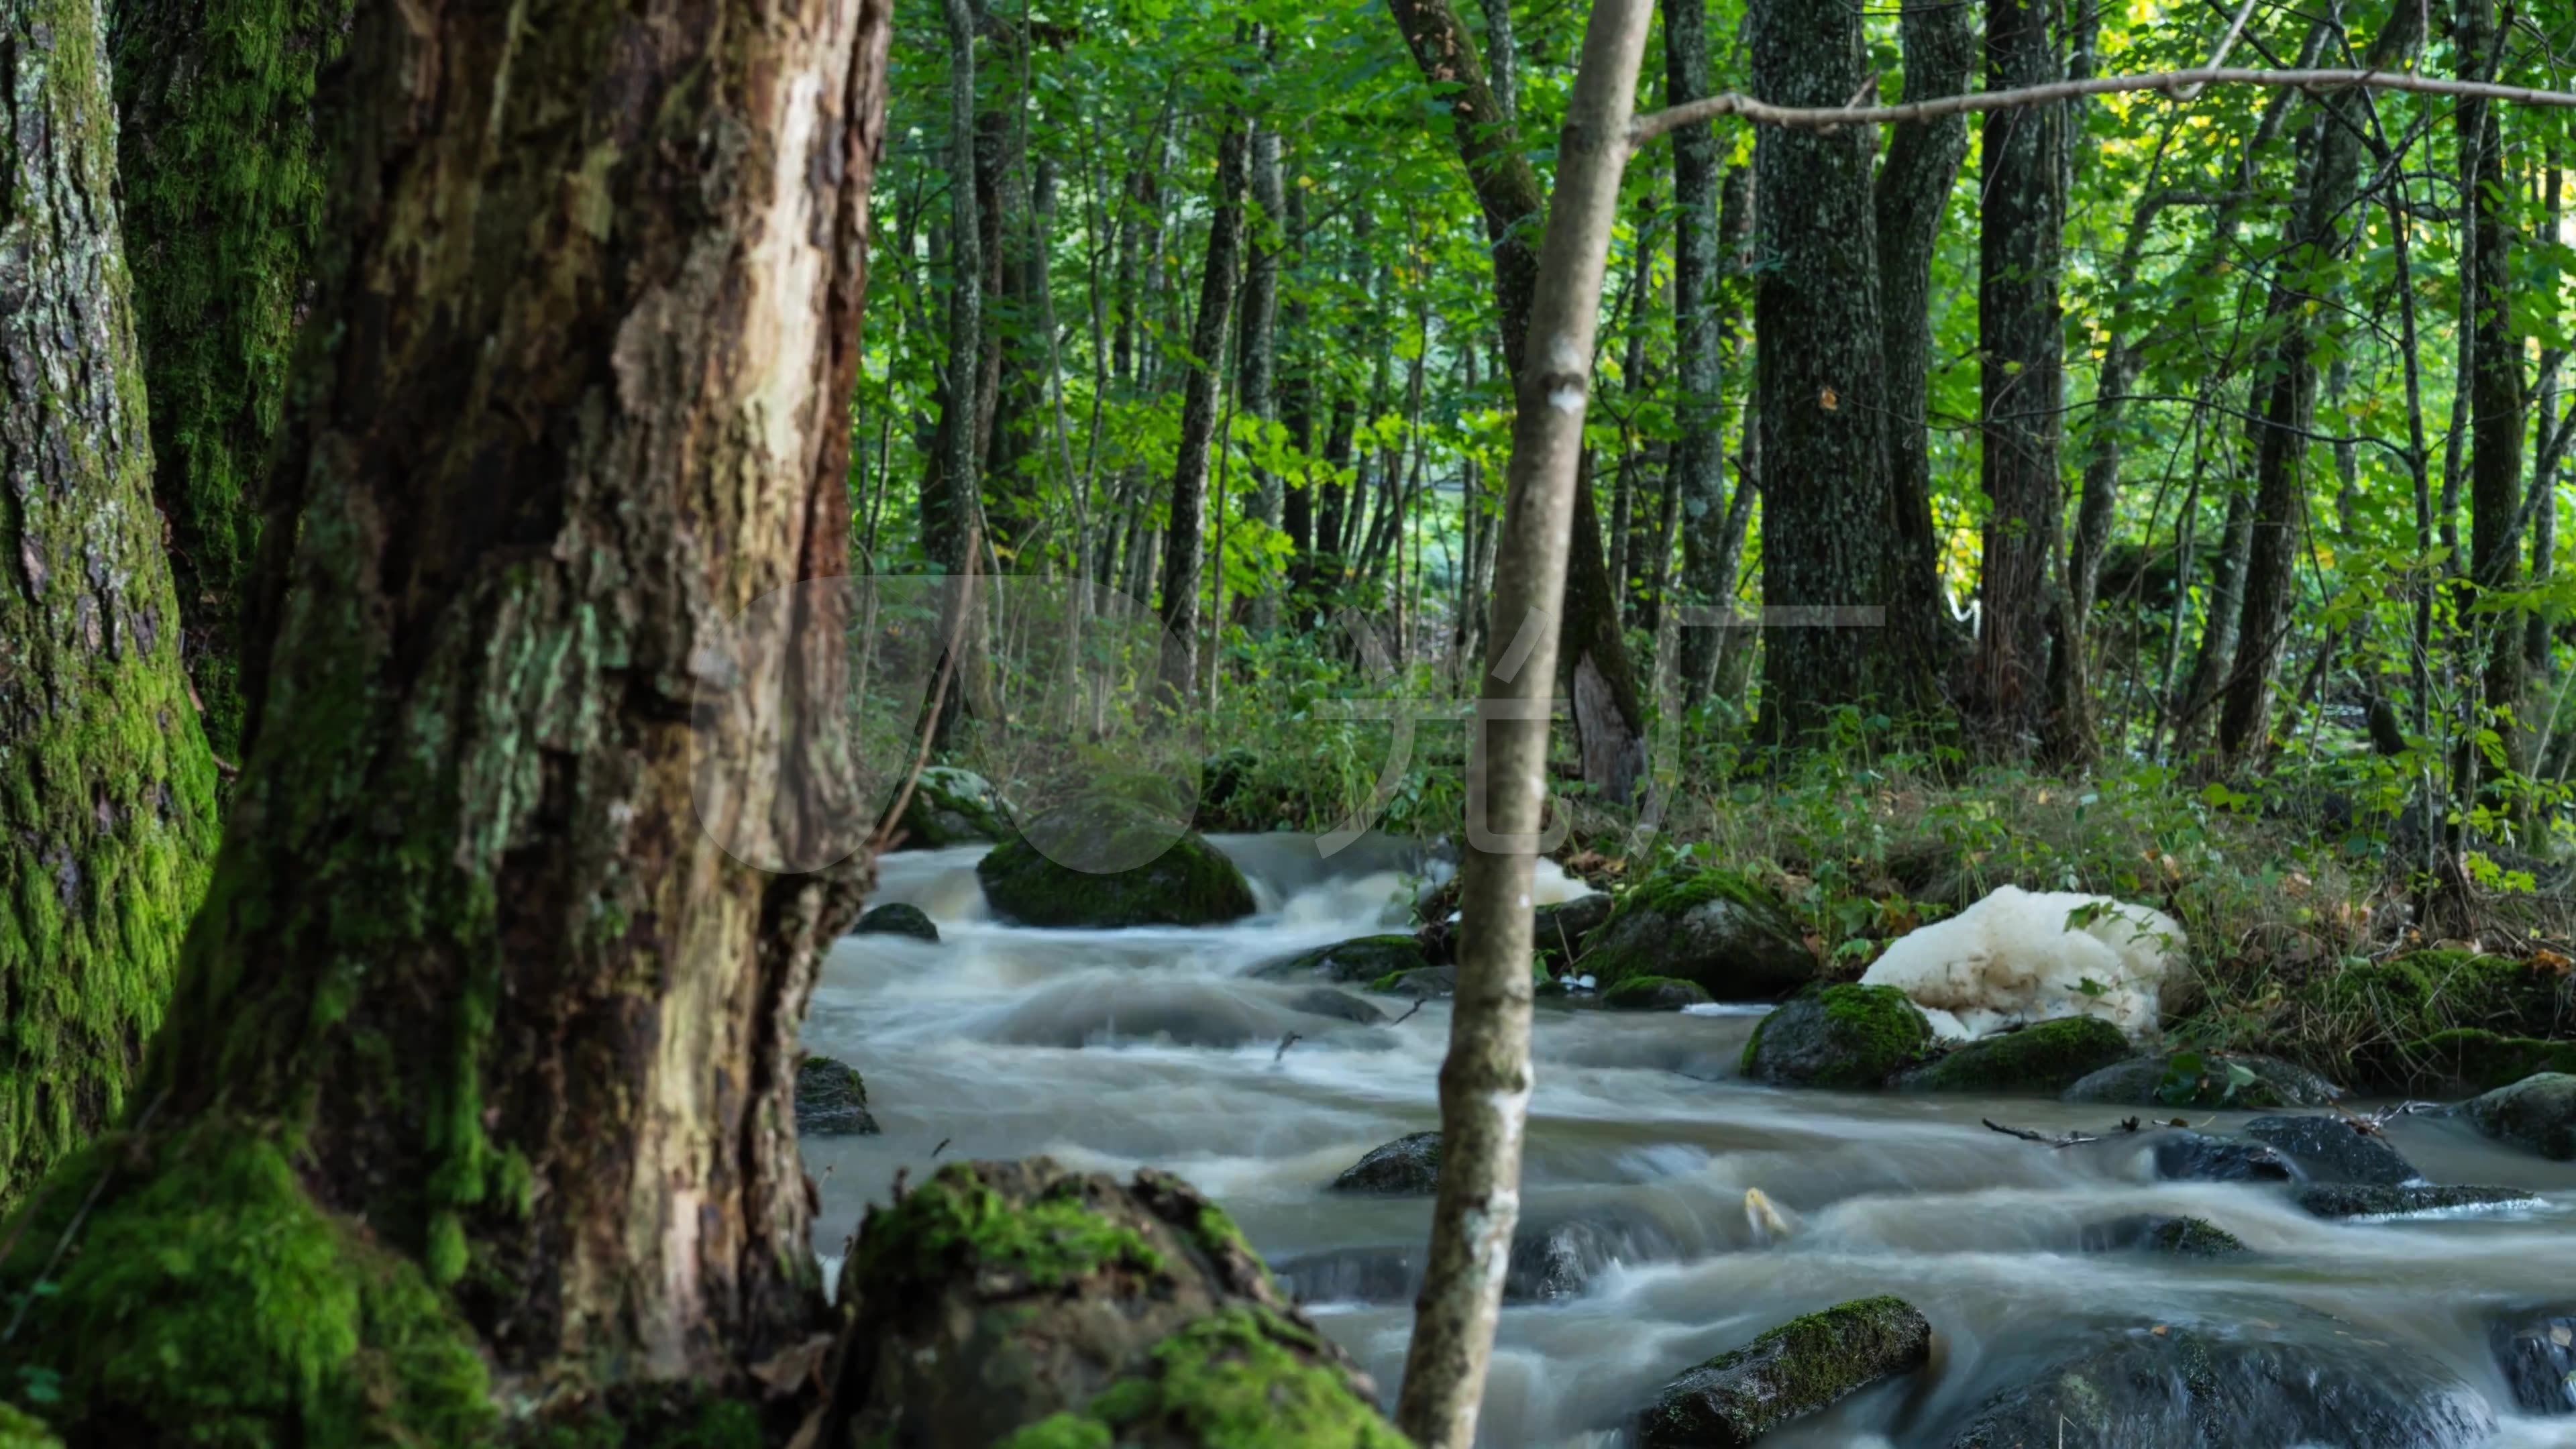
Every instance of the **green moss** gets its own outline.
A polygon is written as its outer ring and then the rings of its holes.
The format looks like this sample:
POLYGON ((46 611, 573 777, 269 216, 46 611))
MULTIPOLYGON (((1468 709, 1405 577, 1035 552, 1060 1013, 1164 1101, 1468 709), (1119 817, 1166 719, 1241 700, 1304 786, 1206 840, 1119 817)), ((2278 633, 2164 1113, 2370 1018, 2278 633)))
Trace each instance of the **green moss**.
POLYGON ((1789 1419, 1824 1408, 1877 1379, 1921 1367, 1929 1358, 1931 1331, 1921 1313, 1900 1298, 1882 1296, 1845 1303, 1783 1323, 1737 1349, 1711 1359, 1677 1379, 1639 1420, 1640 1437, 1650 1449, 1710 1443, 1748 1443, 1789 1419))
POLYGON ((977 874, 993 910, 1006 918, 1032 926, 1105 928, 1152 924, 1190 926, 1222 923, 1253 913, 1257 903, 1240 869, 1206 840, 1173 824, 1171 817, 1110 795, 1086 798, 1033 820, 1022 836, 995 848, 977 864, 977 874), (1083 870, 1067 862, 1134 863, 1113 871, 1083 870))
POLYGON ((62 1442, 38 1419, 6 1403, 0 1403, 0 1449, 63 1449, 62 1442))
POLYGON ((1659 976, 1690 980, 1722 1001, 1777 998, 1813 980, 1817 968, 1806 942, 1804 922, 1775 891, 1736 871, 1685 866, 1651 875, 1621 897, 1605 922, 1585 937, 1583 968, 1607 988, 1634 977, 1659 976))
POLYGON ((2500 1037, 2545 1040, 2562 1035, 2575 1017, 2560 979, 2512 959, 2450 950, 2425 950, 2376 961, 2350 963, 2314 982, 2302 993, 2302 1002, 2330 1040, 2350 1043, 2345 1060, 2335 1062, 2358 1085, 2403 1089, 2435 1082, 2460 1061, 2429 1043, 2446 1038, 2453 1049, 2477 1044, 2452 1032, 2484 1032, 2500 1037))
POLYGON ((1918 1061, 1933 1040, 1930 1024, 1902 991, 1892 987, 1845 984, 1807 990, 1758 1023, 1744 1050, 1740 1069, 1749 1078, 1786 1085, 1865 1090, 1884 1085, 1891 1076, 1918 1061))
POLYGON ((1142 1235, 1093 1211, 1082 1199, 1080 1179, 1066 1179, 1037 1200, 1016 1208, 978 1177, 971 1163, 952 1163, 886 1213, 871 1213, 852 1258, 855 1280, 871 1284, 937 1282, 953 1262, 972 1261, 985 1268, 1015 1270, 1036 1288, 1056 1287, 1110 1267, 1152 1273, 1164 1267, 1162 1256, 1142 1235))
POLYGON ((2491 1091, 2539 1073, 2576 1074, 2576 1042, 2543 1040, 2478 1029, 2455 1029, 2436 1033, 2417 1044, 2410 1055, 2427 1063, 2432 1070, 2472 1091, 2491 1091))
POLYGON ((112 1136, 66 1164, 21 1224, 13 1256, 0 1266, 0 1289, 35 1293, 27 1332, 0 1352, 0 1381, 50 1374, 60 1387, 58 1422, 80 1438, 148 1424, 206 1445, 470 1444, 482 1441, 492 1424, 484 1366, 472 1337, 412 1263, 371 1243, 311 1200, 280 1146, 248 1128, 211 1118, 143 1164, 134 1140, 112 1136), (94 1213, 75 1224, 78 1204, 100 1173, 136 1174, 136 1186, 98 1197, 94 1213), (78 1251, 65 1255, 49 1290, 36 1288, 36 1274, 76 1226, 78 1251))
POLYGON ((1102 1389, 1078 1414, 1056 1414, 1002 1441, 1011 1449, 1095 1449, 1132 1438, 1228 1449, 1402 1449, 1408 1442, 1352 1389, 1348 1377, 1330 1362, 1330 1350, 1314 1333, 1264 1308, 1237 1306, 1211 1315, 1165 1337, 1152 1349, 1147 1367, 1102 1389))
POLYGON ((1675 1010, 1690 1004, 1709 1002, 1713 998, 1694 982, 1663 976, 1634 976, 1616 983, 1601 994, 1602 1004, 1611 1008, 1649 1010, 1675 1010))
POLYGON ((1907 1074, 1897 1084, 1906 1090, 2057 1094, 2093 1072, 2126 1058, 2133 1048, 2119 1029, 2095 1017, 2073 1017, 2037 1023, 2014 1031, 1968 1043, 1907 1074))
POLYGON ((2229 1257, 2243 1255, 2250 1251, 2240 1239, 2203 1219, 2188 1216, 2165 1219, 2150 1230, 2146 1239, 2147 1246, 2158 1251, 2189 1257, 2229 1257))

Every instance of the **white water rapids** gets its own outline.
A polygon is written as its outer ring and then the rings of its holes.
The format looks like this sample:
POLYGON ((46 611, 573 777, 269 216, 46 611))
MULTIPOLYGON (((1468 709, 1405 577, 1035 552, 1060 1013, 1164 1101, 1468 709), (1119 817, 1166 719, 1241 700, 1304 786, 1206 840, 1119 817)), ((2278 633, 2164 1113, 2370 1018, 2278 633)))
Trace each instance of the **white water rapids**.
MULTIPOLYGON (((1910 1444, 2051 1361, 2085 1325, 2168 1318, 2265 1328, 2308 1307, 2375 1348, 2447 1363, 2502 1409, 2512 1401, 2486 1346, 2486 1315, 2505 1303, 2576 1302, 2576 1167, 2496 1146, 2449 1118, 2399 1118, 2389 1139, 2434 1181, 2522 1186, 2544 1194, 2537 1207, 2374 1225, 2318 1221, 2263 1184, 2158 1184, 2139 1146, 2111 1142, 2054 1150, 1986 1131, 1982 1117, 2049 1132, 2109 1127, 2123 1110, 2034 1100, 1797 1092, 1751 1086, 1735 1074, 1752 1015, 1572 1011, 1541 1002, 1523 1204, 1524 1225, 1582 1218, 1644 1226, 1664 1246, 1653 1261, 1613 1262, 1576 1297, 1506 1308, 1479 1438, 1489 1446, 1606 1445, 1671 1375, 1786 1319, 1851 1298, 1891 1292, 1920 1307, 1937 1331, 1935 1363, 1908 1383, 1884 1385, 1766 1438, 1767 1446, 1910 1444), (2196 1214, 2240 1237, 2257 1256, 2221 1262, 2079 1248, 2085 1227, 2140 1213, 2196 1214), (1743 1201, 1753 1187, 1798 1217, 1786 1242, 1758 1242, 1743 1201)), ((935 918, 940 944, 881 934, 843 940, 829 957, 804 1034, 808 1048, 860 1067, 883 1135, 808 1141, 807 1169, 823 1183, 818 1251, 835 1260, 867 1201, 884 1202, 899 1167, 918 1180, 946 1160, 1049 1154, 1068 1165, 1120 1174, 1145 1164, 1175 1171, 1218 1198, 1272 1263, 1335 1249, 1421 1254, 1428 1200, 1340 1197, 1325 1185, 1373 1146, 1437 1124, 1436 1080, 1449 1022, 1443 1001, 1396 1025, 1361 1025, 1296 1010, 1312 983, 1250 980, 1244 972, 1290 953, 1409 922, 1402 845, 1369 838, 1327 862, 1303 835, 1216 837, 1253 880, 1261 914, 1225 928, 1042 932, 990 921, 972 867, 983 848, 894 854, 881 861, 877 902, 910 901, 935 918)), ((1402 1365, 1410 1292, 1394 1303, 1310 1302, 1310 1310, 1392 1393, 1402 1365)), ((2576 1448, 2576 1420, 2507 1417, 2498 1446, 2576 1448)))

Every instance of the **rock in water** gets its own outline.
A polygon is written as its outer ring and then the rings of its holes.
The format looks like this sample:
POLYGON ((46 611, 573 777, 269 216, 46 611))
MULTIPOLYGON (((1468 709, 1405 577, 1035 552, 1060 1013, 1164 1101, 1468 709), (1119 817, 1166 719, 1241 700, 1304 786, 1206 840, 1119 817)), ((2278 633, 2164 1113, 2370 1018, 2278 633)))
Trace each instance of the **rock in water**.
POLYGON ((2490 1323, 2490 1345, 2513 1393, 2517 1407, 2532 1414, 2552 1416, 2576 1415, 2576 1313, 2537 1310, 2501 1315, 2490 1323))
POLYGON ((1022 837, 997 847, 977 864, 977 874, 992 910, 1007 919, 1032 927, 1111 928, 1143 925, 1203 926, 1251 915, 1256 906, 1249 884, 1235 864, 1195 832, 1186 831, 1154 808, 1109 796, 1095 796, 1061 807, 1030 823, 1022 837), (1095 871, 1080 866, 1114 864, 1125 867, 1095 871))
POLYGON ((2156 1143, 2153 1154, 2157 1177, 2170 1181, 2289 1181, 2298 1176, 2287 1157, 2263 1143, 2240 1143, 2184 1130, 2165 1135, 2156 1143))
POLYGON ((890 903, 872 909, 865 913, 851 930, 854 935, 881 934, 896 934, 934 943, 940 939, 936 925, 927 914, 918 907, 907 903, 890 903))
POLYGON ((2465 1109, 2470 1120, 2485 1136, 2557 1160, 2576 1159, 2576 1075, 2544 1072, 2476 1098, 2465 1109))
POLYGON ((1040 1157, 1021 1163, 953 1163, 890 1209, 870 1208, 839 1284, 843 1330, 820 1444, 897 1444, 917 1449, 1051 1449, 1118 1444, 1150 1449, 1217 1449, 1242 1443, 1253 1425, 1283 1449, 1404 1449, 1405 1442, 1374 1408, 1375 1386, 1284 1297, 1223 1212, 1178 1179, 1148 1169, 1123 1188, 1107 1174, 1075 1175, 1040 1157))
POLYGON ((1615 908, 1612 896, 1597 891, 1554 905, 1537 907, 1533 915, 1533 942, 1540 959, 1559 971, 1584 953, 1586 939, 1606 923, 1615 908))
POLYGON ((1841 1304, 1770 1330, 1743 1347, 1711 1359, 1674 1380, 1636 1421, 1640 1449, 1738 1449, 1790 1419, 1820 1410, 1873 1383, 1920 1368, 1929 1360, 1932 1330, 1920 1312, 1898 1298, 1880 1297, 1841 1304))
POLYGON ((1422 968, 1430 964, 1415 936, 1407 934, 1377 934, 1338 942, 1257 967, 1249 974, 1266 980, 1316 976, 1335 982, 1372 982, 1390 974, 1422 968))
POLYGON ((1633 976, 1620 981, 1601 995, 1601 1004, 1610 1008, 1649 1011, 1676 1011, 1712 1000, 1707 992, 1694 983, 1677 978, 1658 976, 1633 976))
POLYGON ((2064 1101, 2121 1105, 2261 1110, 2295 1106, 2323 1106, 2345 1095, 2341 1089, 2318 1074, 2285 1061, 2265 1056, 2185 1052, 2133 1058, 2095 1071, 2064 1091, 2064 1101))
POLYGON ((2079 1245, 2086 1251, 2142 1250, 2189 1258, 2223 1258, 2245 1256, 2252 1252, 2239 1238, 2200 1217, 2136 1215, 2087 1226, 2080 1232, 2079 1245))
POLYGON ((934 765, 923 769, 897 827, 899 838, 896 848, 942 848, 1002 840, 1009 834, 998 793, 982 776, 961 768, 934 765))
POLYGON ((1435 1130, 1410 1134, 1372 1150, 1337 1177, 1331 1186, 1333 1191, 1387 1196, 1430 1195, 1436 1191, 1442 1144, 1441 1134, 1435 1130))
POLYGON ((2537 1195, 2520 1188, 2450 1185, 2385 1186, 2348 1184, 2308 1184, 2293 1195, 2300 1206, 2316 1216, 2330 1219, 2387 1218, 2533 1202, 2537 1195))
POLYGON ((1895 1084, 1900 1090, 1994 1093, 2059 1093, 2096 1070, 2126 1058, 2132 1046, 2117 1027, 2093 1017, 2071 1017, 2037 1023, 1970 1042, 1906 1073, 1895 1084))
POLYGON ((881 1129, 867 1109, 867 1096, 862 1074, 846 1064, 824 1056, 808 1054, 799 1063, 795 1096, 795 1112, 798 1135, 814 1137, 878 1134, 881 1129))
POLYGON ((2144 906, 2079 893, 2032 893, 2007 884, 1950 919, 1919 928, 1890 944, 1862 977, 1863 984, 1897 987, 1930 1014, 1944 1037, 1981 1038, 2013 1023, 2082 1015, 2103 1019, 2133 1039, 2153 1032, 2159 1026, 2161 985, 2188 947, 2182 928, 2167 915, 2144 906))
POLYGON ((1932 1031, 1921 1012, 1899 991, 1890 987, 1838 985, 1805 992, 1761 1020, 1745 1049, 1741 1069, 1749 1079, 1781 1085, 1865 1090, 1877 1088, 1898 1072, 1916 1063, 1934 1040, 1932 1031))
POLYGON ((1720 1001, 1773 1000, 1795 991, 1815 978, 1818 963, 1805 942, 1802 924, 1775 891, 1733 871, 1685 868, 1653 875, 1629 892, 1587 942, 1582 965, 1606 989, 1631 976, 1664 976, 1691 981, 1720 1001))
POLYGON ((2380 1133, 2363 1131, 2355 1120, 2320 1116, 2265 1116, 2246 1123, 2243 1132, 2285 1154, 2311 1178, 2320 1181, 2394 1186, 2423 1181, 2422 1175, 2380 1133))

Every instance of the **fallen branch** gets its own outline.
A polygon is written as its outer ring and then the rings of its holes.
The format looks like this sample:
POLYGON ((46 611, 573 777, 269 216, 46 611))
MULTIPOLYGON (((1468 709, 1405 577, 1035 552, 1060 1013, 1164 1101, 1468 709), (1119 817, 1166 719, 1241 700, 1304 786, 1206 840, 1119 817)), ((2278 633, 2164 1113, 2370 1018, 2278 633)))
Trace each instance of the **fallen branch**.
POLYGON ((1411 1008, 1404 1014, 1387 1025, 1399 1025, 1421 1011, 1429 998, 1421 998, 1416 1000, 1411 1008))
MULTIPOLYGON (((2112 1138, 2137 1134, 2142 1130, 2141 1120, 2135 1117, 2122 1120, 2118 1127, 2102 1134, 2071 1132, 2055 1136, 2000 1124, 1990 1119, 1981 1119, 1984 1126, 1992 1131, 2056 1149, 2108 1140, 2112 1138)), ((2181 1118, 2156 1126, 2182 1127, 2188 1125, 2181 1118)))
POLYGON ((1274 1054, 1274 1065, 1278 1064, 1284 1057, 1285 1052, 1293 1045, 1304 1038, 1298 1033, 1291 1031, 1283 1035, 1274 1054))
POLYGON ((920 729, 916 755, 907 778, 869 844, 870 855, 882 855, 895 838, 895 832, 929 760, 939 722, 945 710, 947 690, 963 638, 967 617, 974 604, 977 529, 970 528, 967 540, 966 565, 953 620, 920 729))

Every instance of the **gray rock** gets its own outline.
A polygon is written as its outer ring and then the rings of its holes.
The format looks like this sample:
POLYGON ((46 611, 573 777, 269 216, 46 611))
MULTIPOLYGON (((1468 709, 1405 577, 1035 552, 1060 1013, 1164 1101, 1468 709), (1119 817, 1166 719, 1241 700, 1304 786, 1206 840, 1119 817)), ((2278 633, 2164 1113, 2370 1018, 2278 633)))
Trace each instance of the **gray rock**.
POLYGON ((1920 1010, 1895 987, 1838 985, 1802 993, 1760 1021, 1743 1054, 1743 1073, 1750 1079, 1780 1085, 1864 1090, 1882 1087, 1892 1075, 1918 1062, 1934 1041, 1932 1029, 1920 1010))
POLYGON ((852 929, 854 935, 883 934, 901 935, 933 943, 940 939, 936 924, 919 907, 905 903, 889 903, 870 910, 863 915, 852 929))
POLYGON ((1694 983, 1670 977, 1641 976, 1622 980, 1601 995, 1600 1004, 1613 1009, 1656 1011, 1678 1011, 1688 1006, 1711 1001, 1708 993, 1694 983))
POLYGON ((2320 1116, 2266 1116, 2246 1123, 2245 1134, 2274 1148, 2297 1164, 2307 1177, 2320 1181, 2396 1186, 2423 1181, 2422 1174, 2379 1133, 2362 1131, 2351 1119, 2320 1116))
POLYGON ((1560 967, 1582 955, 1586 938, 1606 923, 1614 911, 1614 899, 1606 893, 1595 892, 1559 904, 1537 908, 1533 913, 1534 945, 1540 957, 1554 967, 1560 967))
MULTIPOLYGON (((1642 1214, 1612 1211, 1525 1229, 1515 1235, 1508 1260, 1503 1298, 1512 1303, 1546 1303, 1579 1296, 1601 1272, 1617 1264, 1671 1261, 1681 1256, 1675 1240, 1642 1214)), ((1285 1285, 1303 1302, 1406 1303, 1415 1298, 1423 1275, 1420 1247, 1373 1246, 1322 1251, 1280 1261, 1273 1268, 1285 1285)))
POLYGON ((1871 1384, 1920 1369, 1930 1358, 1931 1328, 1920 1312, 1898 1298, 1881 1297, 1844 1303, 1772 1329, 1745 1346, 1709 1360, 1672 1381, 1636 1420, 1636 1438, 1642 1449, 1738 1449, 1789 1420, 1824 1408, 1871 1384))
POLYGON ((1329 987, 1315 987, 1297 995, 1290 1004, 1300 1012, 1368 1025, 1382 1024, 1387 1018, 1377 1006, 1350 993, 1329 987))
POLYGON ((1256 967, 1251 974, 1264 979, 1288 979, 1313 976, 1336 982, 1372 982, 1391 974, 1423 967, 1428 962, 1415 936, 1404 934, 1378 934, 1338 942, 1256 967))
POLYGON ((2175 1131, 2159 1139, 2153 1151, 2157 1175, 2166 1181, 2289 1181, 2299 1176, 2288 1159, 2267 1145, 2232 1141, 2187 1131, 2175 1131))
POLYGON ((881 1129, 867 1109, 867 1094, 862 1076, 852 1067, 828 1057, 809 1054, 799 1063, 795 1096, 795 1117, 799 1135, 813 1137, 878 1134, 881 1129))
POLYGON ((2349 1184, 2307 1184, 2292 1194, 2298 1205, 2316 1216, 2330 1219, 2398 1217, 2442 1211, 2516 1204, 2535 1200, 2537 1195, 2521 1188, 2427 1184, 2404 1186, 2349 1184))
POLYGON ((1074 800, 1027 823, 1020 838, 999 845, 977 863, 976 872, 990 906, 999 917, 1028 926, 1058 928, 1114 928, 1144 925, 1205 926, 1252 915, 1257 904, 1247 880, 1234 862, 1199 835, 1176 824, 1168 810, 1110 795, 1097 795, 1074 800))
POLYGON ((2560 1310, 2527 1310, 2498 1316, 2490 1324, 2490 1344, 2514 1396, 2516 1407, 2534 1415, 2557 1416, 2576 1415, 2576 1313, 2560 1310))
POLYGON ((2325 1105, 2343 1096, 2343 1090, 2316 1073, 2279 1059, 2253 1055, 2174 1054, 2134 1058, 2090 1073, 2065 1091, 2063 1101, 2122 1105, 2260 1109, 2325 1105), (2250 1082, 2235 1085, 2227 1069, 2231 1064, 2253 1074, 2250 1082))
POLYGON ((1372 983, 1371 989, 1414 999, 1438 999, 1455 995, 1457 968, 1453 966, 1438 966, 1403 971, 1372 983))
POLYGON ((2491 1138, 2555 1160, 2576 1160, 2576 1074, 2542 1073, 2482 1095, 2466 1105, 2467 1116, 2480 1132, 2491 1138))
POLYGON ((940 848, 1003 840, 1009 833, 998 792, 982 776, 961 768, 934 765, 923 769, 897 827, 898 849, 940 848))
POLYGON ((1427 1131, 1407 1135, 1370 1151, 1336 1178, 1330 1189, 1337 1192, 1392 1196, 1431 1195, 1436 1189, 1442 1141, 1439 1131, 1427 1131))
POLYGON ((1684 868, 1652 876, 1626 894, 1609 920, 1587 939, 1582 967, 1607 988, 1631 976, 1676 977, 1694 982, 1719 1001, 1773 1000, 1783 997, 1814 980, 1818 963, 1805 942, 1802 924, 1774 890, 1732 871, 1684 868))

